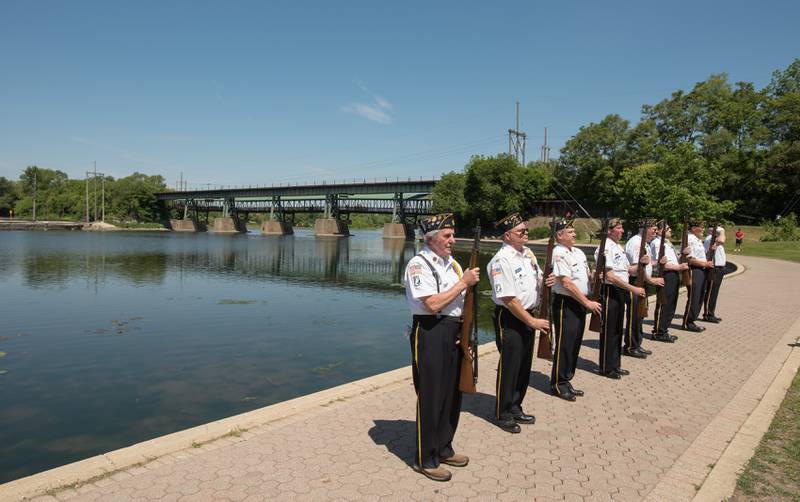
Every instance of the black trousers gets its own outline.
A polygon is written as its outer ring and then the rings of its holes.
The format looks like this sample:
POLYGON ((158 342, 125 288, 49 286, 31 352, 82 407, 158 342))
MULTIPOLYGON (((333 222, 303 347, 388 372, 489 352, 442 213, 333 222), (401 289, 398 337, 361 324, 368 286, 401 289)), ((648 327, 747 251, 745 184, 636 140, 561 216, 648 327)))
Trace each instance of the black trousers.
POLYGON ((685 327, 690 324, 694 324, 699 315, 704 291, 705 277, 704 269, 700 267, 691 267, 691 276, 692 278, 691 285, 687 286, 687 303, 686 303, 682 326, 685 327))
MULTIPOLYGON (((643 335, 642 319, 638 314, 639 302, 645 300, 629 291, 625 291, 627 309, 625 321, 624 344, 624 349, 632 349, 641 347, 643 335)), ((630 284, 635 284, 636 278, 632 276, 628 278, 630 284)))
POLYGON ((412 355, 412 370, 414 386, 417 396, 416 446, 415 465, 428 469, 439 467, 439 458, 447 458, 454 455, 452 442, 459 420, 462 395, 458 388, 462 352, 456 342, 460 333, 460 319, 446 316, 414 316, 410 339, 412 355))
POLYGON ((625 296, 628 292, 610 284, 603 284, 602 307, 602 322, 600 334, 600 356, 599 365, 602 372, 606 372, 621 368, 621 352, 625 296))
POLYGON ((706 272, 706 280, 703 309, 704 313, 704 316, 715 316, 715 310, 720 287, 724 274, 725 266, 714 266, 714 277, 712 282, 708 280, 709 271, 706 272))
POLYGON ((586 320, 586 310, 578 301, 569 296, 555 294, 552 310, 552 327, 555 341, 554 356, 551 378, 551 388, 559 395, 571 390, 569 384, 575 373, 580 349, 584 333, 586 320))
POLYGON ((534 330, 523 323, 506 308, 502 306, 496 306, 493 317, 496 335, 496 343, 500 356, 498 366, 496 386, 496 418, 504 420, 523 413, 522 404, 528 387, 532 363, 534 342, 534 330))
POLYGON ((665 283, 664 290, 665 304, 657 304, 655 309, 653 331, 653 335, 662 335, 667 333, 671 324, 676 309, 680 279, 678 271, 665 271, 663 278, 665 283))

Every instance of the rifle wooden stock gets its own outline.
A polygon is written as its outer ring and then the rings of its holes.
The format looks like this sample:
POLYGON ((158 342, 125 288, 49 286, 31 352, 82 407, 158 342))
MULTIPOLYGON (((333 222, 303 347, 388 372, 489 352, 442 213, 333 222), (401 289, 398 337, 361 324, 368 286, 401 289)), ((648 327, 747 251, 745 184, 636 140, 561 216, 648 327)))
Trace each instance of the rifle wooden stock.
MULTIPOLYGON (((646 241, 647 227, 645 224, 640 231, 640 240, 639 259, 637 267, 637 275, 635 283, 636 287, 646 288, 645 278, 646 270, 646 266, 642 262, 642 257, 646 255, 646 248, 647 244, 646 241)), ((646 294, 643 298, 639 298, 637 315, 642 318, 647 317, 648 309, 648 298, 646 294)))
MULTIPOLYGON (((478 375, 477 312, 477 284, 467 288, 465 296, 460 341, 462 352, 461 367, 459 385, 459 391, 467 393, 475 393, 478 375)), ((476 226, 472 249, 469 262, 469 270, 478 266, 478 260, 480 241, 480 224, 479 219, 476 226)))
MULTIPOLYGON (((598 255, 595 266, 595 272, 590 299, 599 302, 601 299, 601 290, 603 281, 605 274, 606 263, 605 256, 605 246, 607 238, 608 224, 608 220, 603 220, 601 231, 601 241, 598 250, 598 255)), ((602 328, 602 314, 597 314, 592 312, 588 329, 593 332, 600 333, 602 328)))
MULTIPOLYGON (((660 263, 661 260, 664 256, 665 251, 666 231, 668 225, 665 217, 662 224, 662 233, 658 252, 657 273, 658 277, 663 279, 665 275, 665 265, 660 263)), ((657 288, 657 304, 661 305, 665 305, 667 302, 665 287, 663 286, 657 288)))
MULTIPOLYGON (((551 222, 550 235, 547 247, 543 281, 546 281, 552 270, 552 257, 555 240, 555 219, 551 222)), ((552 349, 549 334, 542 331, 540 331, 537 353, 538 358, 543 359, 552 360, 552 349)), ((538 318, 550 319, 550 298, 551 288, 543 283, 543 287, 538 314, 538 318)))
MULTIPOLYGON (((685 251, 688 246, 688 236, 689 228, 688 217, 684 217, 681 244, 679 263, 688 263, 689 260, 688 255, 685 251)), ((681 278, 682 284, 688 288, 691 287, 692 279, 690 270, 681 270, 681 278)))

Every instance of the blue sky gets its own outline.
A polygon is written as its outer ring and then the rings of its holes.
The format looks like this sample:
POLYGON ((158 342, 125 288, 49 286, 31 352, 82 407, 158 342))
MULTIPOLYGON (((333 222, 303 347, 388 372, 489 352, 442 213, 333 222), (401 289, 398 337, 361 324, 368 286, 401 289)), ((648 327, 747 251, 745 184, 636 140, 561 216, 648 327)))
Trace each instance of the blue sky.
POLYGON ((472 154, 490 155, 507 150, 507 129, 514 126, 515 100, 521 101, 521 128, 529 134, 528 159, 537 158, 546 126, 553 155, 578 128, 614 112, 636 122, 643 103, 654 104, 676 89, 688 89, 713 73, 727 72, 732 82, 743 80, 764 87, 775 69, 783 69, 800 55, 800 2, 746 1, 517 2, 239 1, 0 1, 0 176, 16 179, 27 164, 57 169, 79 178, 96 160, 98 171, 120 178, 136 171, 164 175, 171 186, 181 173, 191 184, 246 185, 378 177, 437 177, 444 172, 461 169, 472 154))

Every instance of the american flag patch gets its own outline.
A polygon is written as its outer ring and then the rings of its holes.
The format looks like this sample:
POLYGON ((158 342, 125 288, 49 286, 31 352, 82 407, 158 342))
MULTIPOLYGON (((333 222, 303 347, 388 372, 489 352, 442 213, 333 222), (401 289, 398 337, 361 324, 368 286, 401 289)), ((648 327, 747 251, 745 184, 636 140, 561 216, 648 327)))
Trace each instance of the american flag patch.
POLYGON ((421 273, 422 269, 422 266, 418 264, 413 264, 409 266, 409 272, 411 275, 415 275, 421 273))
POLYGON ((496 266, 492 267, 491 273, 492 277, 496 277, 497 276, 502 275, 502 267, 499 265, 494 265, 496 266))

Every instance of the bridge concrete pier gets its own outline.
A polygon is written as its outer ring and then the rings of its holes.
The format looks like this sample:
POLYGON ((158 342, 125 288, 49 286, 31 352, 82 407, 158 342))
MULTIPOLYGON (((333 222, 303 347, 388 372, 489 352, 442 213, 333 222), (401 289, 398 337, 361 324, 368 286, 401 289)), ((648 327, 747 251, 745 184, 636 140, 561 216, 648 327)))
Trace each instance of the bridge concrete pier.
POLYGON ((261 231, 262 235, 290 235, 294 234, 292 224, 289 222, 285 222, 274 220, 269 220, 262 223, 261 227, 261 231))
POLYGON ((397 223, 385 223, 383 230, 383 239, 396 239, 413 240, 415 235, 413 226, 409 224, 397 223))
POLYGON ((169 222, 171 230, 177 232, 203 232, 207 230, 204 225, 192 219, 170 219, 169 222))
POLYGON ((338 218, 320 218, 315 220, 314 229, 314 234, 317 236, 333 236, 342 237, 350 235, 348 226, 346 222, 338 218))
POLYGON ((227 234, 246 233, 247 231, 245 223, 238 218, 234 216, 232 217, 219 217, 214 220, 213 229, 213 233, 227 234))

